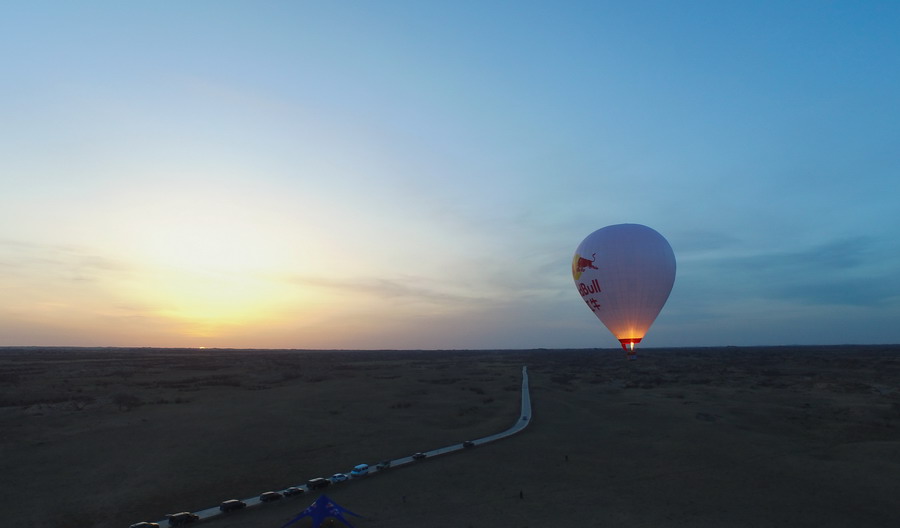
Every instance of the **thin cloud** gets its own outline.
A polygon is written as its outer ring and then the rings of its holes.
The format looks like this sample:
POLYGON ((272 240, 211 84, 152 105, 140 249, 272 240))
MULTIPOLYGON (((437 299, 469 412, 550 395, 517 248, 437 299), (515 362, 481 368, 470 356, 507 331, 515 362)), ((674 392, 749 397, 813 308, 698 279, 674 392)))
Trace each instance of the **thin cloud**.
POLYGON ((39 275, 78 281, 94 280, 105 274, 112 273, 123 273, 133 271, 133 266, 122 260, 108 257, 82 247, 62 245, 38 244, 0 238, 0 265, 6 269, 5 273, 27 276, 39 275))
POLYGON ((765 252, 747 256, 712 258, 680 270, 682 285, 688 287, 691 294, 716 299, 764 298, 794 301, 809 305, 821 304, 836 305, 875 306, 891 302, 898 294, 897 280, 886 260, 894 257, 880 249, 873 239, 865 237, 848 237, 790 251, 765 252))
POLYGON ((854 237, 835 240, 807 248, 794 251, 783 251, 766 253, 748 257, 732 259, 729 266, 736 269, 744 269, 749 271, 760 270, 776 270, 801 273, 817 272, 844 271, 859 267, 871 261, 871 256, 876 251, 872 240, 866 237, 854 237))
POLYGON ((702 230, 695 230, 678 233, 673 233, 669 239, 675 251, 679 255, 701 252, 713 251, 736 247, 740 242, 739 238, 723 232, 702 230))
POLYGON ((435 288, 418 285, 415 283, 430 282, 426 279, 417 278, 408 280, 373 277, 355 277, 347 279, 337 279, 329 277, 315 276, 293 275, 281 278, 282 281, 299 286, 363 293, 375 298, 405 299, 413 301, 425 301, 437 304, 463 304, 488 300, 485 297, 455 293, 435 288))

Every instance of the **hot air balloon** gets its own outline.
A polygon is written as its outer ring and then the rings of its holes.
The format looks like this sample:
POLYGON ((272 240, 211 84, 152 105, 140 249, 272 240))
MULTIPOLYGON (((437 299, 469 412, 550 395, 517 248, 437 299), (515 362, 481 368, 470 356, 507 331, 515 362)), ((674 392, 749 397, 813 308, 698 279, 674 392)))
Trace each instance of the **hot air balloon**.
POLYGON ((664 237, 649 227, 638 224, 618 224, 602 228, 588 235, 577 248, 572 263, 572 272, 577 290, 586 304, 620 342, 630 359, 635 359, 634 345, 640 343, 667 300, 674 283, 676 266, 673 250, 664 237))

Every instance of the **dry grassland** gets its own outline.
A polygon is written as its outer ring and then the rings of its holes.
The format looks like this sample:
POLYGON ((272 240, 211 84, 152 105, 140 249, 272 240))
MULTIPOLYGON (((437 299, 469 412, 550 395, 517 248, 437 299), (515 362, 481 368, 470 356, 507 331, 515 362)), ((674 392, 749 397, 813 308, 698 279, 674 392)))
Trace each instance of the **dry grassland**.
MULTIPOLYGON (((520 435, 464 452, 435 458, 331 488, 328 495, 366 518, 353 521, 357 528, 454 527, 890 527, 900 523, 900 346, 645 350, 635 363, 613 350, 364 352, 163 350, 157 349, 0 349, 0 526, 39 528, 126 527, 139 520, 157 520, 174 511, 204 509, 229 498, 244 498, 350 468, 495 433, 512 425, 518 414, 521 365, 530 367, 534 423, 520 435)), ((280 527, 307 506, 316 495, 283 500, 205 523, 209 528, 280 527)))

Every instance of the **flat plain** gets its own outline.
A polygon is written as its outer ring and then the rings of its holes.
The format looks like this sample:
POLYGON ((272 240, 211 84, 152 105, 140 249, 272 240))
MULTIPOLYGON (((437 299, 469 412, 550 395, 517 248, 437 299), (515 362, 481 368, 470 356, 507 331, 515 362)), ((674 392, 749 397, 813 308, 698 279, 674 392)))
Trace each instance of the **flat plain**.
MULTIPOLYGON (((0 348, 0 525, 37 528, 124 527, 141 520, 158 520, 171 512, 205 509, 231 498, 245 498, 351 468, 492 434, 511 426, 518 417, 522 366, 529 366, 534 419, 523 433, 488 445, 422 461, 327 489, 328 496, 365 518, 350 518, 356 528, 581 526, 586 527, 884 527, 900 525, 900 346, 739 348, 646 349, 631 363, 617 350, 437 351, 328 351, 0 348)), ((241 511, 202 524, 211 528, 281 527, 309 505, 316 493, 241 511)))

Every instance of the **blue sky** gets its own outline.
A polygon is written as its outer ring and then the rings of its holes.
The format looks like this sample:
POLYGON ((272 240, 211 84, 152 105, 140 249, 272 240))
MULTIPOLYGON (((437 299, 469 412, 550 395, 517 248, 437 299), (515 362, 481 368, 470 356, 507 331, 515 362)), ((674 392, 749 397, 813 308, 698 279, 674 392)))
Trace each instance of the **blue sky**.
POLYGON ((628 222, 650 225, 670 240, 679 266, 673 294, 642 344, 650 346, 900 343, 900 31, 900 5, 895 2, 194 2, 14 2, 6 4, 0 26, 4 82, 0 84, 0 345, 193 346, 293 348, 455 348, 616 347, 618 343, 583 304, 570 278, 571 253, 585 236, 604 225, 628 222))

